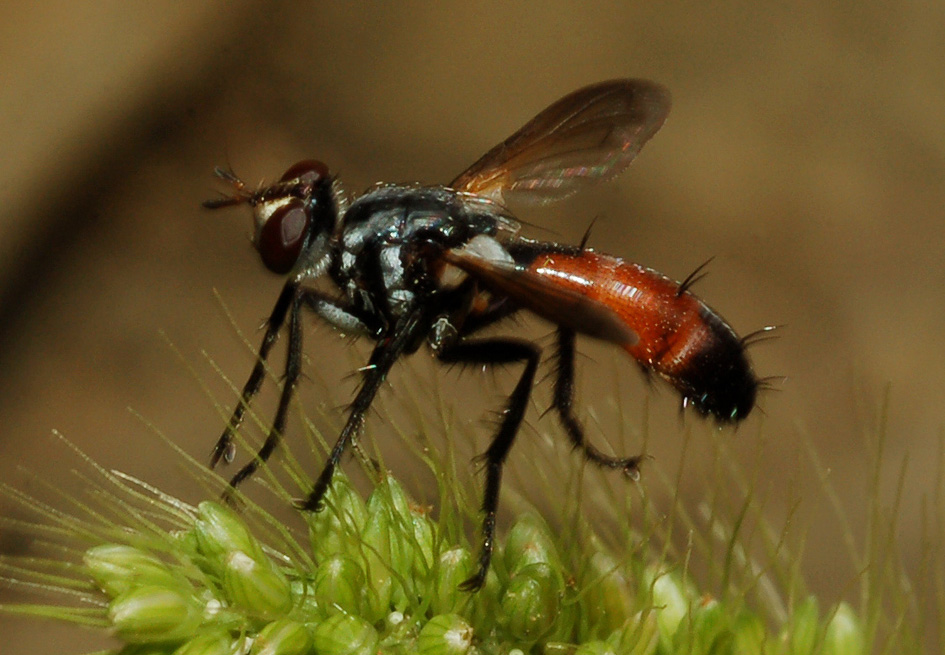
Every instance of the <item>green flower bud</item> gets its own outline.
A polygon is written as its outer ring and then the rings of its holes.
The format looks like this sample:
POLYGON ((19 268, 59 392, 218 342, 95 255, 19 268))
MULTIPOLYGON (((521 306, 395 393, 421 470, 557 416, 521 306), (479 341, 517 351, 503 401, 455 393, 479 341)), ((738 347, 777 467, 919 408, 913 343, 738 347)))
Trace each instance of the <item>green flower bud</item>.
POLYGON ((382 524, 386 521, 378 515, 386 515, 390 556, 388 562, 394 578, 392 599, 395 606, 403 608, 409 604, 408 599, 427 592, 417 587, 426 582, 434 561, 434 528, 432 522, 416 507, 395 478, 386 475, 372 494, 367 503, 368 518, 366 531, 376 518, 382 524))
POLYGON ((355 560, 345 555, 335 555, 319 565, 314 575, 312 583, 313 594, 316 600, 328 613, 343 612, 354 614, 360 613, 365 591, 365 576, 363 570, 355 560))
POLYGON ((687 590, 674 574, 666 572, 661 573, 651 570, 646 573, 653 578, 650 584, 653 599, 652 601, 657 613, 657 624, 659 629, 661 641, 665 644, 670 645, 680 623, 689 611, 689 604, 687 590))
POLYGON ((842 601, 827 626, 823 651, 824 655, 860 655, 866 652, 865 640, 863 630, 859 620, 850 605, 842 601))
MULTIPOLYGON (((494 567, 489 567, 483 587, 476 593, 458 592, 461 600, 465 598, 467 604, 460 607, 464 616, 467 616, 480 634, 485 635, 501 628, 500 623, 504 618, 501 606, 504 588, 494 567)), ((477 564, 470 563, 470 575, 475 572, 477 564)), ((464 580, 470 576, 464 576, 464 580)))
POLYGON ((382 635, 381 642, 381 651, 386 655, 414 655, 417 632, 420 627, 420 623, 409 619, 400 611, 394 610, 385 617, 383 625, 375 624, 375 626, 382 635))
POLYGON ((733 626, 734 638, 732 648, 732 652, 746 655, 761 654, 765 652, 766 633, 764 623, 758 616, 743 611, 736 619, 733 626))
POLYGON ((379 641, 378 633, 371 624, 360 618, 345 614, 337 614, 330 617, 316 626, 313 632, 313 639, 315 651, 320 655, 374 655, 379 641))
POLYGON ((819 626, 819 608, 817 599, 813 596, 808 596, 795 607, 789 622, 784 628, 781 635, 781 639, 788 647, 786 652, 792 655, 811 655, 817 641, 819 626))
POLYGON ((691 630, 677 630, 675 642, 679 644, 686 644, 686 648, 679 648, 678 650, 688 650, 692 652, 724 652, 725 646, 732 641, 732 634, 729 629, 728 618, 721 605, 714 598, 702 602, 691 610, 691 630))
POLYGON ((172 655, 175 651, 175 646, 166 644, 126 644, 118 651, 114 655, 172 655))
POLYGON ((291 616, 303 617, 310 622, 316 622, 327 617, 325 610, 317 600, 314 595, 311 580, 307 579, 302 579, 294 578, 290 580, 290 591, 293 601, 293 607, 291 611, 291 616))
POLYGON ((453 614, 443 614, 431 618, 420 631, 417 642, 417 654, 422 655, 465 655, 470 651, 473 635, 473 628, 460 616, 453 614))
POLYGON ((83 559, 90 575, 102 591, 112 598, 140 586, 164 586, 178 589, 183 592, 193 591, 191 585, 181 576, 175 573, 163 562, 152 554, 135 547, 117 544, 106 544, 88 549, 83 559))
POLYGON ((636 605, 634 594, 627 578, 617 560, 604 552, 598 551, 591 556, 584 582, 586 602, 582 603, 587 610, 589 625, 605 635, 622 626, 636 605))
POLYGON ((176 646, 172 644, 127 644, 117 651, 107 651, 111 655, 174 655, 176 646))
POLYGON ((279 620, 268 624, 257 634, 250 651, 250 655, 305 655, 313 649, 313 639, 308 629, 302 624, 288 620, 279 620))
POLYGON ((323 505, 320 511, 303 513, 304 518, 308 520, 312 550, 317 561, 322 561, 335 554, 349 553, 357 547, 358 535, 363 531, 367 518, 367 512, 362 498, 353 488, 350 482, 342 472, 337 471, 323 501, 323 505))
POLYGON ((174 651, 172 655, 231 655, 234 650, 234 640, 227 631, 223 630, 205 632, 195 637, 174 651))
POLYGON ((406 521, 412 518, 411 501, 399 483, 393 476, 384 474, 368 500, 368 511, 381 506, 385 507, 394 515, 402 520, 406 521))
POLYGON ((618 654, 614 647, 604 641, 591 641, 583 644, 574 651, 574 655, 618 655, 618 654))
POLYGON ((225 569, 223 575, 223 590, 231 604, 258 618, 269 619, 281 618, 292 609, 293 602, 290 586, 286 578, 267 561, 259 562, 242 552, 238 551, 229 553, 225 561, 225 569))
POLYGON ((439 566, 436 573, 433 595, 431 599, 431 610, 435 613, 445 613, 454 612, 460 609, 469 602, 470 594, 459 591, 459 585, 473 574, 475 569, 471 553, 466 548, 455 548, 442 553, 439 558, 439 566))
POLYGON ((394 583, 391 573, 392 549, 392 530, 390 509, 380 501, 375 501, 372 505, 369 501, 369 515, 362 536, 362 543, 360 548, 365 560, 364 569, 367 583, 366 588, 366 605, 364 617, 374 621, 384 618, 390 610, 394 583))
POLYGON ((424 514, 415 510, 411 518, 411 524, 413 531, 412 547, 413 555, 412 570, 416 577, 425 577, 432 567, 434 560, 434 544, 436 539, 433 522, 424 514))
POLYGON ((193 528, 182 530, 175 530, 167 533, 173 544, 174 551, 187 557, 191 557, 199 553, 199 545, 196 532, 193 528))
POLYGON ((525 567, 512 577, 501 601, 501 605, 506 617, 508 630, 517 639, 530 643, 538 640, 552 628, 559 612, 561 588, 551 567, 543 563, 536 563, 525 567))
POLYGON ((553 568, 560 569, 560 559, 548 526, 538 515, 529 512, 520 516, 509 532, 506 541, 504 556, 505 564, 510 576, 514 576, 516 572, 531 564, 540 563, 548 564, 553 568))
POLYGON ((129 643, 148 643, 181 641, 194 635, 202 622, 202 608, 193 596, 164 586, 141 586, 133 589, 117 597, 110 603, 108 612, 110 621, 118 637, 129 643))
POLYGON ((215 574, 220 574, 225 566, 225 560, 230 553, 239 552, 252 559, 261 562, 266 560, 261 547, 240 517, 232 510, 220 504, 204 500, 198 507, 198 515, 194 527, 199 552, 207 559, 207 563, 215 574))
POLYGON ((378 546, 378 555, 394 570, 403 573, 409 570, 411 545, 410 541, 412 534, 411 517, 406 507, 406 501, 400 488, 388 475, 370 496, 367 503, 368 516, 363 535, 366 541, 371 540, 372 545, 378 546))
POLYGON ((615 633, 608 639, 608 643, 613 643, 617 652, 626 655, 650 655, 656 651, 660 638, 656 611, 648 610, 644 612, 638 612, 629 619, 621 630, 615 633))

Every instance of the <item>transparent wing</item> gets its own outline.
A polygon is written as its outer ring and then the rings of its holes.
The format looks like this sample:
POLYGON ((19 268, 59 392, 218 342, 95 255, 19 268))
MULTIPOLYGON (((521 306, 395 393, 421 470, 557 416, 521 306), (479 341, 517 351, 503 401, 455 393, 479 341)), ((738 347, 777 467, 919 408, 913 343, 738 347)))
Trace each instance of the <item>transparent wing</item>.
POLYGON ((670 93, 659 84, 645 80, 623 79, 603 82, 580 89, 555 102, 506 140, 489 151, 450 184, 454 189, 484 196, 501 203, 516 202, 539 204, 567 197, 590 183, 616 176, 628 166, 643 146, 661 127, 670 109, 670 93))

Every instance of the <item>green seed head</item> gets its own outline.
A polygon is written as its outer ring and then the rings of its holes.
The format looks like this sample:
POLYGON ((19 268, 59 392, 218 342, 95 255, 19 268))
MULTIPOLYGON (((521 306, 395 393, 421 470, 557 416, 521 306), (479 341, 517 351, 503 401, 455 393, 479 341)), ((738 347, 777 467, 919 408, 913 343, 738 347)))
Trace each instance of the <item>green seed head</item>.
POLYGON ((784 628, 781 634, 781 641, 786 645, 786 651, 792 655, 806 655, 813 652, 818 639, 819 625, 819 605, 815 596, 808 596, 795 607, 789 622, 784 628))
POLYGON ((166 586, 188 592, 192 589, 186 579, 175 573, 163 562, 152 554, 134 547, 120 544, 106 544, 89 549, 84 556, 84 562, 91 576, 96 583, 109 597, 114 598, 136 587, 145 586, 166 586))
POLYGON ((239 608, 254 617, 264 619, 274 619, 282 617, 291 610, 293 604, 290 586, 286 578, 267 561, 259 562, 242 552, 236 551, 227 555, 223 577, 223 591, 232 606, 239 608))
POLYGON ((685 587, 675 574, 668 572, 659 572, 651 568, 646 573, 652 593, 652 601, 657 613, 657 622, 662 643, 670 645, 682 619, 689 613, 689 603, 687 591, 685 587))
POLYGON ((367 513, 364 502, 345 476, 341 472, 337 472, 325 497, 321 511, 303 513, 309 525, 311 549, 317 561, 328 559, 331 555, 349 553, 357 548, 360 534, 363 530, 367 517, 367 513))
MULTIPOLYGON (((366 542, 377 547, 377 560, 387 563, 389 570, 399 573, 401 577, 393 576, 392 599, 395 606, 401 608, 406 606, 407 600, 427 591, 423 587, 433 566, 435 536, 433 523, 408 497, 401 486, 394 478, 388 476, 383 478, 367 502, 367 519, 363 535, 366 542)), ((374 569, 373 564, 369 561, 368 569, 374 569)))
POLYGON ((639 612, 629 617, 623 628, 615 633, 608 639, 608 643, 613 643, 617 652, 623 655, 650 655, 656 651, 659 644, 660 636, 655 611, 649 610, 644 612, 639 612))
POLYGON ((194 635, 202 622, 202 607, 194 597, 163 586, 141 586, 133 589, 117 597, 110 603, 108 612, 110 621, 117 636, 129 643, 137 644, 181 641, 194 635))
POLYGON ((249 655, 305 655, 311 652, 313 645, 312 633, 303 624, 288 620, 277 620, 265 626, 254 639, 249 655))
POLYGON ((341 612, 355 614, 360 614, 365 596, 365 578, 364 571, 354 558, 339 554, 331 557, 319 565, 312 580, 313 594, 320 607, 330 614, 341 612))
POLYGON ((551 533, 546 523, 536 514, 529 512, 520 516, 511 529, 506 539, 506 545, 504 553, 504 560, 510 576, 527 566, 537 563, 543 563, 555 568, 560 568, 560 557, 555 546, 551 533))
POLYGON ((204 500, 198 507, 198 515, 194 527, 198 549, 201 555, 206 558, 207 564, 214 573, 219 574, 225 567, 225 561, 230 553, 241 552, 245 556, 260 562, 266 560, 260 545, 250 533, 242 519, 232 510, 220 504, 204 500))
MULTIPOLYGON (((367 580, 367 592, 365 617, 373 621, 383 619, 390 610, 394 589, 394 582, 391 572, 395 556, 392 551, 402 545, 402 541, 392 537, 392 532, 398 529, 392 525, 392 518, 388 506, 379 500, 373 504, 369 502, 369 511, 364 530, 361 536, 362 544, 359 550, 363 555, 365 575, 367 580)), ((402 557, 399 553, 396 557, 402 562, 402 557)))
POLYGON ((683 628, 677 628, 674 642, 679 645, 679 650, 690 650, 694 652, 720 652, 729 647, 732 640, 732 634, 729 622, 729 618, 721 604, 717 600, 709 599, 694 604, 690 612, 690 618, 683 628))
POLYGON ((227 630, 213 630, 204 632, 193 638, 173 652, 173 655, 230 655, 235 651, 234 646, 234 641, 227 630))
POLYGON ((827 655, 861 655, 866 652, 866 643, 862 626, 850 605, 845 602, 841 602, 829 623, 826 632, 823 652, 827 655))
POLYGON ((472 556, 468 549, 460 547, 448 550, 442 553, 439 558, 431 604, 432 611, 438 613, 447 613, 457 611, 468 603, 470 595, 459 590, 459 585, 471 576, 474 571, 474 564, 472 556))
POLYGON ((551 567, 543 563, 536 563, 523 568, 511 578, 501 602, 501 606, 506 615, 507 628, 512 636, 524 642, 531 643, 542 637, 552 628, 560 610, 560 598, 562 586, 551 567))
POLYGON ((409 525, 413 529, 410 535, 411 567, 414 577, 426 575, 433 565, 435 559, 434 552, 434 545, 436 540, 434 526, 430 519, 426 515, 414 510, 411 515, 409 525))
POLYGON ((379 639, 378 633, 372 625, 363 619, 348 614, 336 614, 318 624, 313 630, 313 640, 315 651, 319 655, 375 655, 379 639))
POLYGON ((622 566, 611 556, 599 550, 590 557, 582 586, 585 587, 587 615, 589 623, 601 633, 606 634, 620 627, 633 612, 637 603, 634 592, 622 566))
POLYGON ((743 610, 735 620, 733 628, 734 638, 732 645, 733 652, 748 655, 763 655, 765 651, 766 633, 764 624, 760 617, 743 610))
POLYGON ((604 641, 591 641, 583 644, 574 651, 574 655, 618 655, 618 653, 613 646, 604 641))
POLYGON ((453 614, 444 614, 433 617, 421 630, 417 642, 417 654, 422 655, 465 655, 470 652, 473 636, 473 628, 460 616, 453 614))

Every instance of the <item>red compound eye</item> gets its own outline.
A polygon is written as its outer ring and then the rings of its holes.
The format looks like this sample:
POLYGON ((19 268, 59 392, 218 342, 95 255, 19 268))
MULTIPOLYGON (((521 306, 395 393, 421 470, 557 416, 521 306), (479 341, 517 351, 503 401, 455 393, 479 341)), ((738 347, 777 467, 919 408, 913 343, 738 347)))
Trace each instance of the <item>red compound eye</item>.
POLYGON ((273 272, 279 274, 286 274, 292 269, 299 257, 312 221, 301 200, 291 199, 283 205, 277 208, 261 227, 258 236, 256 246, 265 265, 273 272))
POLYGON ((328 177, 329 173, 327 166, 322 162, 315 160, 303 160, 291 166, 283 175, 280 179, 280 182, 289 182, 296 180, 304 184, 311 184, 320 179, 328 177))

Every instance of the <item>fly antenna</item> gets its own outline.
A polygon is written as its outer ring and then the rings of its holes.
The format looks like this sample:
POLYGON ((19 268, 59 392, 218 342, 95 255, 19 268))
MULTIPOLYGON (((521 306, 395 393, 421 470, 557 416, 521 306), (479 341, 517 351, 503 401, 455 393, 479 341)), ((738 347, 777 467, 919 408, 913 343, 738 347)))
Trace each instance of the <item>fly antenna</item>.
POLYGON ((222 195, 218 198, 209 200, 203 202, 202 206, 208 209, 215 209, 242 204, 250 199, 253 195, 246 191, 246 185, 235 173, 229 166, 225 168, 219 166, 214 168, 214 174, 223 181, 233 186, 235 192, 231 195, 222 195))

